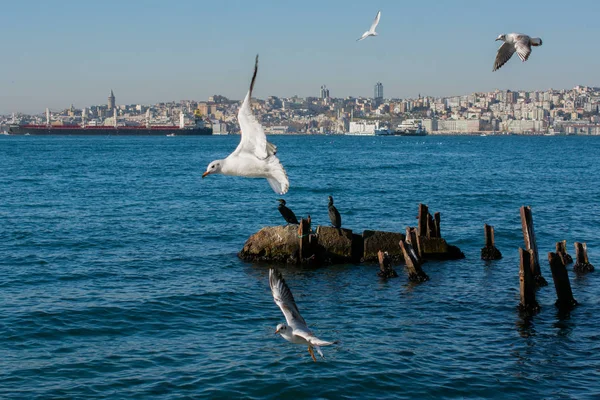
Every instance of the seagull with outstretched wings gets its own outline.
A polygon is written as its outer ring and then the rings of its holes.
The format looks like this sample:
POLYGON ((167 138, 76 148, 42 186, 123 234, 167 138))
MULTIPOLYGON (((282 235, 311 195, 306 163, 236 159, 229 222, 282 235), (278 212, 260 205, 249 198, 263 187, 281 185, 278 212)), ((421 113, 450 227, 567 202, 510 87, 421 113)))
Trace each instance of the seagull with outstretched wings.
POLYGON ((237 148, 225 159, 212 161, 208 166, 206 172, 203 173, 202 178, 212 174, 218 174, 257 178, 266 178, 272 189, 279 194, 288 193, 289 185, 287 174, 276 154, 277 150, 276 146, 268 142, 263 128, 253 114, 250 103, 258 69, 258 56, 257 54, 253 74, 249 90, 238 112, 238 119, 241 131, 241 139, 237 148))
POLYGON ((513 55, 516 52, 520 59, 524 62, 528 59, 532 51, 531 46, 542 46, 542 38, 532 38, 527 35, 516 33, 511 33, 509 34, 502 34, 497 37, 496 41, 502 41, 504 42, 497 51, 497 55, 494 64, 493 71, 497 70, 505 64, 513 55))
POLYGON ((369 30, 364 33, 363 34, 357 41, 361 41, 366 38, 370 36, 375 36, 379 35, 374 31, 379 23, 381 15, 381 11, 378 11, 378 12, 369 30))
POLYGON ((305 321, 299 312, 292 294, 281 274, 277 269, 269 269, 269 282, 274 300, 284 314, 287 324, 281 324, 277 325, 275 333, 280 335, 290 343, 308 345, 308 352, 316 363, 316 358, 313 351, 313 347, 317 351, 320 356, 324 357, 320 347, 336 344, 336 342, 330 342, 319 339, 309 330, 305 321))

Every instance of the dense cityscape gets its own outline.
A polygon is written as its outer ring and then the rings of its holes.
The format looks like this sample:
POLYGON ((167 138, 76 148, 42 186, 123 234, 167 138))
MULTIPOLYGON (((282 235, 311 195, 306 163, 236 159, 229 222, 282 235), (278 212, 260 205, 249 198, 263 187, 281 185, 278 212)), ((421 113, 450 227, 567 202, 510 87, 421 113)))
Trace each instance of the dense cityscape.
MULTIPOLYGON (((270 96, 265 100, 254 99, 252 105, 256 115, 268 134, 348 134, 369 135, 393 132, 400 126, 415 125, 428 134, 493 134, 600 135, 600 87, 577 86, 569 90, 524 91, 496 90, 492 92, 446 97, 419 96, 411 99, 384 99, 383 83, 377 82, 374 87, 373 98, 358 97, 334 98, 325 85, 321 86, 319 96, 302 98, 297 96, 282 98, 270 96)), ((211 96, 205 101, 185 100, 147 105, 140 104, 118 105, 112 89, 106 104, 77 109, 72 106, 63 110, 48 110, 36 115, 17 113, 0 117, 0 131, 5 132, 10 125, 19 124, 102 126, 123 126, 190 125, 200 123, 211 126, 214 134, 238 134, 237 114, 240 102, 218 95, 211 96)))

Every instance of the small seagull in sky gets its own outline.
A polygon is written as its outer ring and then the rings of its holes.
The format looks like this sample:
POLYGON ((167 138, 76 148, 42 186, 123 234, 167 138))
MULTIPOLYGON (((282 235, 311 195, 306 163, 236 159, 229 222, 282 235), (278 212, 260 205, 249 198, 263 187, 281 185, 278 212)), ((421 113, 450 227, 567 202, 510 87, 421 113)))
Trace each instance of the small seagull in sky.
POLYGON ((275 333, 280 335, 290 343, 308 345, 308 352, 316 363, 316 358, 313 351, 313 347, 321 357, 324 357, 320 347, 336 344, 338 342, 329 342, 319 339, 309 330, 305 321, 299 312, 292 294, 279 271, 275 269, 269 269, 269 282, 275 302, 284 314, 287 324, 281 324, 277 325, 275 333))
POLYGON ((357 41, 360 41, 370 36, 375 36, 379 35, 374 31, 379 23, 381 14, 381 10, 380 12, 379 10, 369 30, 364 33, 357 41))
POLYGON ((509 34, 502 34, 497 37, 496 41, 500 40, 504 42, 498 50, 494 64, 493 71, 497 70, 505 64, 512 56, 516 52, 520 59, 524 62, 528 59, 532 51, 531 46, 542 46, 542 38, 532 38, 528 35, 517 33, 511 33, 509 34))
POLYGON ((212 161, 208 166, 206 172, 203 173, 202 178, 212 174, 218 174, 257 178, 266 178, 272 189, 279 194, 285 194, 289 188, 289 181, 285 170, 276 155, 277 149, 272 143, 268 142, 263 128, 253 114, 250 103, 258 68, 258 56, 257 54, 253 74, 249 90, 238 112, 238 119, 241 131, 241 140, 237 148, 225 159, 212 161))

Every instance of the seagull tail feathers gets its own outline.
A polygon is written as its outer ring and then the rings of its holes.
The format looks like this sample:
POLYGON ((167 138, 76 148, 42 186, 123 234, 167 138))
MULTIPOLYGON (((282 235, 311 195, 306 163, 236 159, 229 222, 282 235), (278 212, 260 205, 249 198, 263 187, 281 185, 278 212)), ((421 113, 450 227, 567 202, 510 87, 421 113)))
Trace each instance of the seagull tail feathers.
POLYGON ((272 156, 271 167, 270 165, 269 175, 267 178, 268 183, 275 192, 282 195, 288 192, 289 186, 289 181, 285 170, 276 156, 272 156))

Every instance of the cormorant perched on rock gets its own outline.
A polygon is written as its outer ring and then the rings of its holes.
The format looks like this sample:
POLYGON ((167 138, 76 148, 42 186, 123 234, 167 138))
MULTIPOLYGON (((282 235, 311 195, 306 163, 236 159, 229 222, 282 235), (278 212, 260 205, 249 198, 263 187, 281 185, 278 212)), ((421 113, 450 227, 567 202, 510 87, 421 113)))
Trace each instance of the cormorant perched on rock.
POLYGON ((278 207, 278 209, 281 214, 288 224, 299 224, 299 222, 293 211, 287 207, 286 206, 286 201, 283 199, 277 199, 280 203, 278 207))
POLYGON ((333 204, 334 203, 333 198, 332 196, 328 196, 329 202, 328 207, 329 213, 329 217, 331 221, 333 227, 337 228, 341 228, 341 218, 340 214, 336 208, 333 204))

